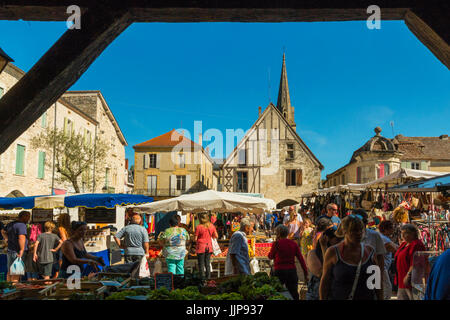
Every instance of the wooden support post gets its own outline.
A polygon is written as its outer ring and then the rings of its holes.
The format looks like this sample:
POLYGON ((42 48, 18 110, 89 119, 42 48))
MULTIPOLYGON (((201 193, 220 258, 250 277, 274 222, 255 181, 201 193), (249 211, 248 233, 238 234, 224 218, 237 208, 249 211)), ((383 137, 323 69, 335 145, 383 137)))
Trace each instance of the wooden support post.
POLYGON ((0 155, 46 111, 65 91, 71 87, 110 43, 132 23, 129 12, 124 9, 98 8, 91 8, 81 15, 81 29, 67 30, 61 37, 32 68, 23 78, 0 99, 0 155))
MULTIPOLYGON (((424 8, 409 10, 406 14, 404 19, 407 26, 411 31, 445 66, 450 69, 450 47, 448 43, 450 42, 450 34, 448 31, 448 21, 446 15, 442 12, 435 12, 437 11, 424 8)), ((450 10, 450 5, 447 5, 447 10, 450 10)))

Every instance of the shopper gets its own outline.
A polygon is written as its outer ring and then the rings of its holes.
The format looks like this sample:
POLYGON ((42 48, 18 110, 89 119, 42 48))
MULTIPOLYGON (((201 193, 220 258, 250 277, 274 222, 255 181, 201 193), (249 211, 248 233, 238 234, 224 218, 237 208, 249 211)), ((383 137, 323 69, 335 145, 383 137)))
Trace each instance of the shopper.
POLYGON ((382 300, 383 296, 381 290, 370 289, 367 285, 367 281, 370 275, 367 269, 371 266, 377 263, 374 249, 362 243, 362 238, 364 234, 365 225, 360 217, 353 215, 349 215, 343 219, 336 233, 337 236, 345 238, 341 242, 327 249, 324 259, 323 268, 323 272, 320 284, 319 295, 321 300, 373 300, 377 299, 382 300))
POLYGON ((304 278, 307 279, 307 267, 298 245, 295 241, 288 239, 289 230, 285 225, 280 225, 275 229, 276 235, 276 241, 274 242, 268 255, 269 259, 274 259, 274 275, 280 279, 281 283, 285 285, 290 293, 294 300, 299 300, 297 271, 295 261, 296 256, 299 261, 303 270, 304 278))
POLYGON ((149 242, 148 233, 146 229, 141 225, 142 219, 140 215, 137 214, 132 216, 131 223, 123 228, 115 234, 114 239, 118 246, 124 249, 124 253, 125 263, 132 263, 141 260, 143 256, 149 257, 149 242))
POLYGON ((378 227, 386 250, 387 252, 384 257, 384 275, 383 279, 384 283, 383 284, 384 300, 390 300, 392 296, 392 284, 390 278, 389 271, 391 267, 393 259, 393 255, 397 251, 398 247, 390 238, 394 231, 394 227, 392 221, 386 220, 380 223, 378 227))
POLYGON ((88 253, 87 252, 84 245, 84 237, 86 233, 87 229, 87 223, 78 221, 73 221, 71 224, 71 228, 72 232, 70 238, 63 243, 61 248, 63 256, 62 257, 62 264, 60 272, 60 278, 68 278, 71 274, 68 270, 69 267, 74 265, 79 267, 80 273, 80 277, 83 273, 85 264, 89 265, 96 271, 98 271, 98 265, 105 266, 103 258, 94 256, 88 253))
POLYGON ((336 204, 332 203, 331 203, 326 206, 327 213, 324 215, 320 216, 317 220, 317 221, 322 218, 327 218, 331 220, 334 226, 333 226, 336 231, 338 227, 341 222, 340 218, 337 216, 338 212, 338 207, 336 204))
POLYGON ((200 275, 203 279, 204 275, 204 271, 206 268, 206 278, 210 280, 210 258, 213 252, 212 243, 212 239, 218 239, 218 234, 214 225, 210 221, 209 217, 207 213, 199 213, 199 219, 200 223, 197 227, 195 231, 196 251, 197 255, 200 275))
POLYGON ((313 242, 313 238, 314 234, 313 233, 314 229, 311 221, 309 218, 305 218, 303 224, 303 226, 300 241, 301 252, 304 257, 307 257, 308 252, 312 249, 313 242))
POLYGON ((324 218, 317 221, 316 232, 320 232, 321 234, 317 247, 310 250, 307 256, 307 268, 311 274, 310 279, 308 282, 308 290, 306 294, 306 300, 319 300, 319 287, 322 274, 323 264, 323 257, 329 247, 339 243, 342 239, 336 237, 335 232, 333 228, 333 224, 330 219, 324 218))
POLYGON ((287 226, 289 231, 288 238, 293 240, 297 242, 298 245, 300 239, 301 223, 298 221, 297 216, 298 214, 294 211, 296 210, 290 210, 289 215, 289 219, 285 226, 287 226))
POLYGON ((185 229, 178 226, 178 222, 177 215, 173 215, 169 221, 170 227, 160 234, 158 238, 160 242, 163 247, 163 254, 166 260, 168 271, 174 274, 180 275, 184 275, 184 260, 187 252, 186 247, 186 242, 190 239, 188 233, 185 229))
MULTIPOLYGON (((69 239, 70 235, 70 215, 66 213, 62 213, 64 214, 60 214, 57 221, 58 225, 57 234, 63 242, 69 239)), ((54 253, 55 262, 54 267, 55 265, 55 270, 54 277, 55 279, 59 277, 59 272, 61 268, 62 262, 62 250, 57 251, 59 252, 54 253)))
POLYGON ((250 274, 250 264, 248 250, 248 241, 246 236, 252 234, 252 224, 248 218, 243 218, 240 223, 240 230, 235 232, 230 239, 228 253, 226 258, 225 273, 226 275, 233 274, 250 274))
POLYGON ((401 227, 401 236, 403 241, 395 254, 395 262, 397 273, 395 279, 395 283, 398 285, 397 300, 413 300, 412 294, 411 277, 413 266, 413 259, 415 251, 427 251, 421 240, 419 240, 419 232, 416 226, 412 224, 406 224, 401 227))
POLYGON ((54 253, 58 251, 61 247, 64 242, 55 234, 53 232, 55 228, 55 224, 51 221, 47 221, 44 225, 45 232, 40 234, 37 239, 35 243, 33 255, 33 261, 37 263, 38 265, 39 274, 46 280, 50 279, 52 272, 52 268, 54 260, 54 253))
POLYGON ((264 221, 265 229, 266 236, 271 237, 272 228, 273 222, 273 214, 270 212, 266 212, 264 221))
POLYGON ((448 249, 438 257, 435 261, 428 279, 425 297, 425 300, 450 300, 450 249, 448 249))
POLYGON ((363 243, 370 246, 375 249, 375 253, 378 267, 381 272, 382 272, 381 277, 381 290, 383 290, 385 280, 383 271, 385 267, 384 262, 384 257, 387 252, 383 241, 380 233, 367 227, 368 221, 368 217, 367 212, 363 209, 357 209, 353 210, 353 214, 359 217, 362 217, 362 220, 365 226, 364 233, 362 240, 363 243))
POLYGON ((25 262, 28 248, 27 229, 26 225, 30 218, 30 212, 26 211, 21 211, 18 216, 17 220, 10 223, 6 226, 6 231, 2 230, 3 238, 8 241, 7 252, 7 266, 8 270, 7 277, 7 281, 16 282, 20 281, 20 276, 14 275, 10 275, 10 268, 13 263, 17 258, 21 258, 23 262, 25 262))

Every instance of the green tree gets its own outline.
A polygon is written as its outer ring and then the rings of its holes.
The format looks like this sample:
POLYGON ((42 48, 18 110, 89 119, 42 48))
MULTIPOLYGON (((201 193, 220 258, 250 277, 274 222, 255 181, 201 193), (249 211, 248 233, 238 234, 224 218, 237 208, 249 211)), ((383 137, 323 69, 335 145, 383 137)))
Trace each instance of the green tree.
POLYGON ((47 128, 47 130, 32 138, 31 142, 32 148, 41 148, 47 150, 50 161, 46 161, 46 165, 52 169, 53 150, 55 153, 55 171, 60 174, 55 176, 56 181, 61 182, 67 182, 71 183, 76 193, 80 193, 80 182, 85 184, 86 188, 91 188, 94 181, 92 172, 95 164, 95 184, 99 186, 100 180, 104 179, 104 175, 97 174, 104 171, 99 168, 104 168, 108 149, 108 145, 105 141, 98 138, 93 141, 89 141, 90 137, 78 133, 56 129, 47 128))

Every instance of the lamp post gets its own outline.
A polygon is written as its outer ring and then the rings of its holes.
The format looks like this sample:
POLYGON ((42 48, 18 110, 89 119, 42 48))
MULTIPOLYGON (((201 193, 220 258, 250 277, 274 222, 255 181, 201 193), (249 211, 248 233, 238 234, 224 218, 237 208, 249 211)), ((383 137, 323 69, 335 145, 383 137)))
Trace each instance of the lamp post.
POLYGON ((0 73, 1 73, 9 62, 14 62, 14 60, 10 57, 0 48, 0 73))

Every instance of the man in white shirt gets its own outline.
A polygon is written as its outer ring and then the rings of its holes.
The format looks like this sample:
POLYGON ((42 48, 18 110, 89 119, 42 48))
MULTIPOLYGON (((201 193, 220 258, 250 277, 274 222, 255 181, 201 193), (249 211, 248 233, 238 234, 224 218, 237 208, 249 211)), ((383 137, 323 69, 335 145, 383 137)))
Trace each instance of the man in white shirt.
MULTIPOLYGON (((291 212, 295 212, 295 206, 290 206, 289 208, 289 212, 283 209, 282 212, 282 214, 284 210, 283 224, 287 225, 286 224, 289 222, 291 212)), ((297 215, 297 219, 301 224, 303 221, 301 214, 299 214, 297 215)))

